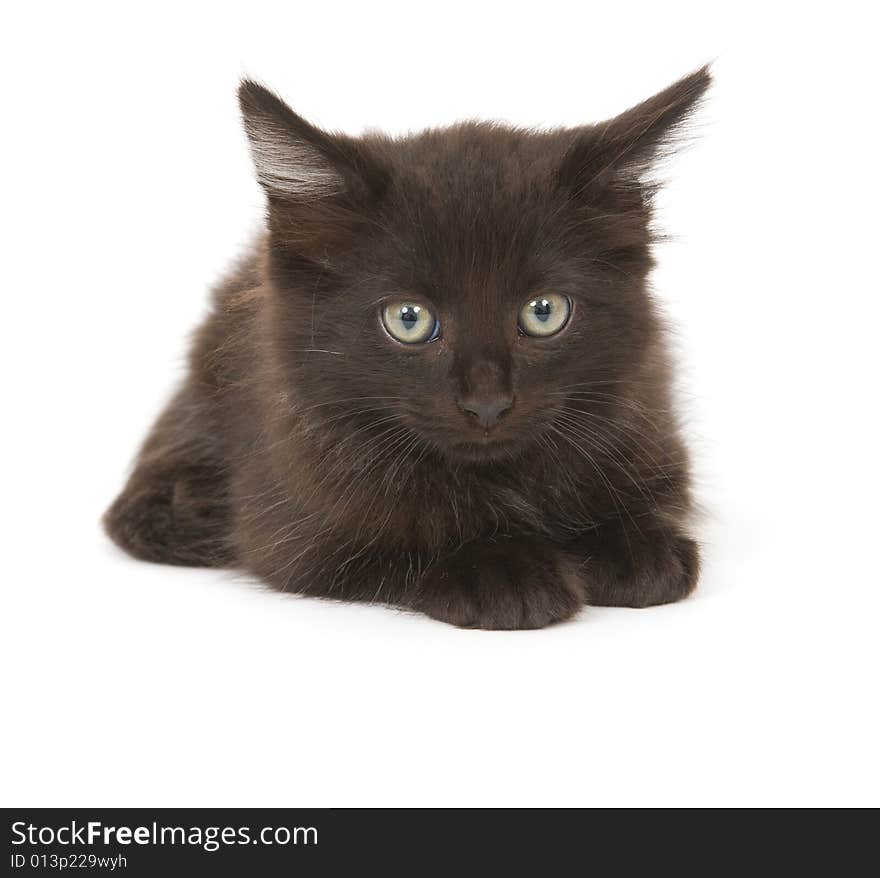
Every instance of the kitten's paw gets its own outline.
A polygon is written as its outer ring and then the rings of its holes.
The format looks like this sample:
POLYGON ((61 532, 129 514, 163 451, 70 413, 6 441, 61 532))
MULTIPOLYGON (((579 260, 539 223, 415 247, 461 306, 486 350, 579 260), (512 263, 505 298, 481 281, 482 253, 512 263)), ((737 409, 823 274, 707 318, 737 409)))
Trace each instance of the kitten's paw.
POLYGON ((436 619, 461 627, 497 630, 536 629, 573 617, 584 605, 584 588, 576 563, 553 546, 536 543, 521 544, 506 542, 465 546, 452 556, 433 565, 422 578, 415 608, 436 619))
POLYGON ((689 595, 695 588, 699 574, 699 549, 692 539, 674 533, 662 532, 643 539, 631 534, 628 541, 617 536, 604 541, 600 530, 584 569, 584 574, 588 584, 588 603, 592 605, 640 608, 675 602, 689 595))
POLYGON ((233 562, 234 554, 226 536, 228 528, 228 511, 211 473, 208 477, 202 470, 193 469, 142 484, 129 484, 104 516, 104 526, 114 542, 134 557, 145 561, 191 566, 226 566, 233 562))

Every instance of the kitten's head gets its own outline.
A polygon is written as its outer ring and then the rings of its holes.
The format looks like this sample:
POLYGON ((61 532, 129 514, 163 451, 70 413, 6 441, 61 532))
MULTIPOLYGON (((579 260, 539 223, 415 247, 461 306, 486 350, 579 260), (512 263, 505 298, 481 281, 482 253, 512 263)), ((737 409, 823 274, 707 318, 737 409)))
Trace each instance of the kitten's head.
POLYGON ((257 83, 242 83, 240 101, 258 177, 268 196, 272 343, 298 409, 341 437, 361 430, 372 442, 423 445, 453 460, 479 463, 515 456, 545 435, 573 399, 605 407, 648 356, 657 330, 643 285, 651 260, 648 171, 707 88, 711 77, 705 67, 612 120, 583 128, 538 132, 474 122, 396 139, 372 134, 357 139, 316 129, 257 83))

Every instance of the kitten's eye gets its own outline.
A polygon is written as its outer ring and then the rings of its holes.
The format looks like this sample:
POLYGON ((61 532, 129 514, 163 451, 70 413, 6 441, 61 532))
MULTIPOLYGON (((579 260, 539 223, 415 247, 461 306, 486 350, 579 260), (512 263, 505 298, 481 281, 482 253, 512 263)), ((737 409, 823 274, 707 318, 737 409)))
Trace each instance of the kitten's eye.
POLYGON ((429 308, 423 305, 410 302, 395 302, 383 308, 382 313, 382 321, 387 332, 396 340, 406 344, 422 343, 436 339, 440 333, 440 327, 439 322, 429 308))
POLYGON ((530 336, 545 337, 553 335, 560 331, 567 323, 571 312, 571 303, 567 296, 553 293, 541 295, 529 300, 522 306, 519 317, 519 326, 522 332, 530 336))

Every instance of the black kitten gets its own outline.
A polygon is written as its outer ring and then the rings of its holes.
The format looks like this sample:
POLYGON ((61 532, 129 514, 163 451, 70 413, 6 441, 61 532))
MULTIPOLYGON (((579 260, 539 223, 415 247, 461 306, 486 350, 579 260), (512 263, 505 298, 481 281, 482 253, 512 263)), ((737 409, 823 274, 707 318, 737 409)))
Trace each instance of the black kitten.
POLYGON ((684 528, 690 507, 688 461, 671 408, 669 366, 663 331, 645 285, 651 261, 649 168, 704 93, 711 77, 703 68, 618 117, 598 125, 546 133, 472 122, 403 138, 334 136, 310 126, 273 94, 250 81, 241 84, 240 101, 258 177, 268 196, 268 233, 216 294, 213 311, 195 339, 189 377, 149 435, 129 482, 105 517, 112 538, 137 558, 177 564, 243 566, 281 590, 412 608, 456 625, 486 628, 536 628, 574 616, 584 603, 641 607, 678 600, 694 589, 699 552, 684 528))

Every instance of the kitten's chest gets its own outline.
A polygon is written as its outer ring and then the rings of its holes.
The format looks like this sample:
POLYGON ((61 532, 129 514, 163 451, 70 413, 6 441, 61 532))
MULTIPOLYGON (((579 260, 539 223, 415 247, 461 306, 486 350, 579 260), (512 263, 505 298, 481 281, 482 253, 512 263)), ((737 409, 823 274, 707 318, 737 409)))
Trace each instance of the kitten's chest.
POLYGON ((558 522, 566 517, 565 503, 559 492, 531 481, 503 484, 478 478, 441 480, 394 496, 385 510, 386 522, 381 532, 381 540, 391 546, 428 551, 494 535, 549 534, 558 529, 558 522))
POLYGON ((290 547, 323 542, 365 550, 416 551, 429 554, 473 540, 498 536, 544 536, 564 540, 566 533, 591 527, 591 517, 583 501, 590 495, 568 479, 564 483, 553 479, 551 473, 527 466, 521 471, 484 476, 479 472, 447 471, 436 464, 415 470, 384 473, 378 480, 370 468, 331 479, 326 476, 333 471, 319 466, 294 468, 270 493, 254 492, 252 482, 246 493, 259 498, 249 504, 249 508, 260 506, 259 517, 272 522, 270 537, 280 533, 290 547))

